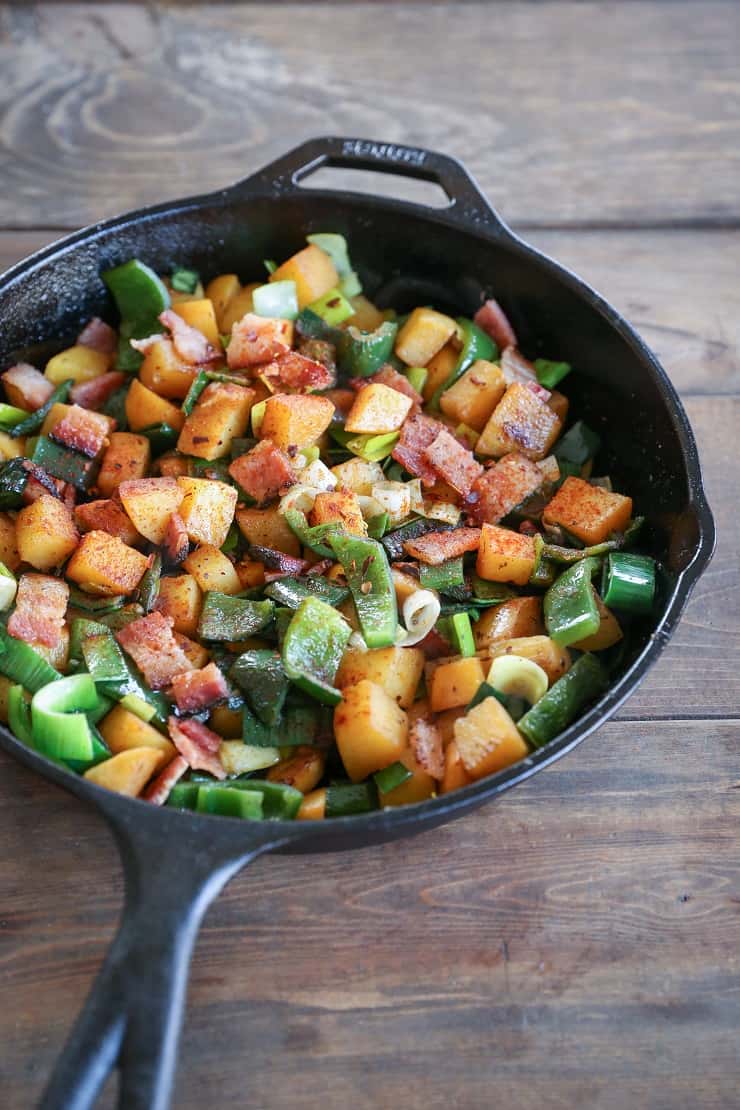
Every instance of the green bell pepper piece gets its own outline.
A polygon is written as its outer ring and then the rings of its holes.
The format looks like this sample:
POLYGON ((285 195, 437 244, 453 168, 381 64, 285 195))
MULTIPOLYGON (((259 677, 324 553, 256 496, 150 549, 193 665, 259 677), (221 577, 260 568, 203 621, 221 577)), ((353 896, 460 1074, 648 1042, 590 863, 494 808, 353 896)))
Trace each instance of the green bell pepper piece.
POLYGON ((569 671, 550 688, 545 695, 530 708, 518 722, 518 728, 530 743, 538 749, 553 739, 573 721, 582 707, 605 691, 608 685, 608 676, 603 666, 593 654, 587 653, 577 659, 569 671))
POLYGON ((215 785, 199 785, 195 808, 198 812, 238 818, 258 820, 262 819, 263 795, 257 791, 233 789, 229 786, 215 785))
POLYGON ((280 654, 268 649, 253 649, 239 655, 229 671, 229 677, 243 690, 249 705, 263 723, 268 726, 274 726, 279 721, 289 686, 289 681, 283 669, 280 654))
POLYGON ((330 543, 336 557, 341 563, 353 597, 363 637, 370 649, 395 645, 398 626, 396 596, 387 555, 381 543, 372 539, 346 535, 337 535, 330 538, 330 543))
POLYGON ((355 314, 355 310, 348 300, 338 288, 333 288, 308 306, 311 311, 322 318, 329 326, 335 327, 341 324, 355 314))
POLYGON ((148 426, 138 431, 137 434, 145 436, 149 440, 151 447, 152 455, 156 457, 174 448, 179 437, 179 432, 170 425, 166 423, 161 423, 148 426))
POLYGON ((553 449, 553 454, 561 466, 562 472, 564 463, 580 467, 597 454, 601 441, 597 433, 582 421, 577 421, 561 438, 553 449))
POLYGON ((284 514, 284 518, 302 545, 325 558, 333 558, 334 553, 328 542, 330 537, 339 533, 341 525, 331 522, 313 526, 309 526, 305 514, 299 510, 289 508, 284 514))
POLYGON ((107 627, 96 622, 74 620, 72 624, 70 643, 70 659, 79 650, 81 656, 103 695, 119 700, 132 693, 147 703, 154 711, 152 723, 164 727, 170 710, 169 702, 162 694, 151 690, 129 665, 120 647, 107 627))
POLYGON ((325 813, 325 817, 339 817, 356 815, 377 809, 378 804, 375 783, 368 782, 358 784, 342 783, 330 785, 327 789, 325 813))
POLYGON ((91 726, 85 714, 98 706, 98 697, 92 676, 88 674, 66 676, 46 685, 34 694, 31 705, 31 715, 33 742, 37 750, 53 759, 66 763, 72 761, 77 765, 87 765, 96 757, 91 726))
POLYGON ((172 788, 165 804, 174 808, 193 810, 196 808, 198 793, 200 787, 198 783, 189 781, 185 782, 178 782, 172 788))
POLYGON ((133 259, 103 273, 102 278, 113 297, 120 315, 119 338, 117 368, 126 371, 137 371, 144 357, 130 346, 130 338, 144 338, 162 330, 158 318, 163 311, 170 307, 171 299, 166 286, 152 269, 137 259, 133 259))
POLYGON ((264 819, 273 820, 277 819, 288 820, 295 819, 303 799, 303 794, 297 789, 286 784, 251 778, 238 778, 229 781, 229 789, 254 791, 262 795, 263 809, 262 815, 264 819))
POLYGON ((266 587, 265 596, 274 600, 277 604, 294 610, 298 609, 303 600, 310 596, 316 597, 335 607, 339 605, 350 596, 349 588, 329 582, 320 576, 302 576, 300 577, 287 577, 277 580, 266 587))
POLYGON ((387 531, 389 522, 389 515, 387 511, 383 512, 373 516, 366 521, 368 535, 371 539, 380 540, 387 531))
POLYGON ((162 557, 158 552, 153 555, 151 564, 142 577, 137 590, 138 602, 145 613, 149 613, 152 609, 160 591, 162 564, 162 557))
POLYGON ((534 365, 537 376, 538 382, 545 389, 552 390, 571 372, 572 366, 566 362, 561 362, 544 359, 535 359, 534 365))
POLYGON ((299 312, 296 285, 291 279, 263 284, 254 289, 252 299, 254 313, 259 316, 295 320, 299 312))
POLYGON ((460 317, 456 321, 463 334, 463 345, 456 364, 449 376, 436 390, 429 403, 429 407, 434 410, 439 410, 439 403, 442 393, 451 387, 474 362, 480 359, 491 361, 498 357, 498 348, 494 341, 470 319, 460 317))
POLYGON ((308 597, 301 604, 288 626, 282 646, 282 659, 285 672, 294 684, 315 699, 327 705, 337 704, 341 699, 341 693, 332 685, 352 630, 346 621, 333 607, 317 598, 308 597))
POLYGON ((367 377, 378 371, 392 353, 398 329, 398 323, 385 320, 378 328, 371 332, 364 332, 351 325, 341 333, 337 351, 339 369, 343 374, 353 377, 367 377))
POLYGON ((26 467, 27 460, 23 458, 14 458, 0 465, 0 510, 5 511, 23 508, 23 495, 29 476, 29 472, 26 467))
POLYGON ((203 639, 222 641, 239 641, 254 635, 266 628, 273 618, 274 604, 271 600, 257 601, 208 590, 204 596, 204 601, 198 627, 198 635, 203 639))
POLYGON ((561 646, 568 646, 594 634, 600 626, 600 618, 591 582, 599 566, 599 560, 591 557, 573 564, 559 576, 548 590, 543 600, 543 609, 546 628, 549 636, 561 646))
POLYGON ((428 369, 425 367, 409 367, 405 369, 405 375, 412 387, 417 393, 421 394, 428 377, 428 369))
POLYGON ((198 286, 200 279, 198 271, 189 268, 179 267, 173 270, 170 279, 170 284, 173 290, 183 293, 190 294, 194 294, 198 286))
POLYGON ((437 565, 419 564, 420 582, 423 588, 447 592, 454 591, 465 586, 465 580, 463 564, 463 556, 449 559, 442 563, 437 565))

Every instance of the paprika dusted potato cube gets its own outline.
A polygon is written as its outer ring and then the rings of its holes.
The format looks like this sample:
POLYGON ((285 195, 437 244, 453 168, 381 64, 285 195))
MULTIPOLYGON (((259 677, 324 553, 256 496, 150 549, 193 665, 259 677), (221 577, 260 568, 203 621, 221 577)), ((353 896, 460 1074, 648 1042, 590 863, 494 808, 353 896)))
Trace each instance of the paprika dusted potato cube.
POLYGON ((196 543, 207 543, 219 548, 223 545, 234 516, 237 499, 237 490, 218 480, 183 477, 176 480, 184 495, 179 510, 190 540, 196 543))
POLYGON ((425 402, 429 402, 438 390, 449 378, 458 362, 460 352, 454 341, 450 340, 442 348, 426 365, 427 377, 422 389, 422 394, 425 402))
POLYGON ((205 291, 206 296, 211 302, 215 312, 219 333, 226 333, 231 330, 223 325, 223 318, 230 305, 241 289, 240 281, 236 273, 218 275, 207 284, 205 291))
POLYGON ((109 438, 109 445, 104 453, 96 484, 103 497, 110 497, 123 481, 143 478, 148 471, 151 454, 151 446, 147 437, 125 432, 112 432, 109 438))
MULTIPOLYGON (((503 655, 513 655, 530 660, 542 668, 547 675, 550 686, 557 681, 567 672, 571 664, 571 657, 568 649, 558 644, 546 635, 534 635, 494 641, 489 647, 489 656, 491 660, 503 655)), ((589 647, 582 650, 593 650, 589 647)))
POLYGON ((544 636, 545 630, 541 598, 536 596, 514 598, 485 610, 473 626, 476 650, 481 651, 489 650, 492 644, 499 641, 517 638, 544 636))
POLYGON ((238 575, 234 566, 227 556, 216 547, 209 544, 201 544, 192 551, 183 562, 183 569, 193 576, 202 592, 213 591, 232 595, 241 592, 242 586, 238 575))
POLYGON ((111 360, 109 355, 83 345, 76 345, 65 350, 52 357, 46 364, 44 375, 53 385, 57 386, 70 379, 74 380, 75 384, 88 381, 101 375, 107 371, 111 360))
POLYGON ((165 754, 169 760, 177 755, 175 745, 155 728, 119 704, 113 707, 99 724, 99 730, 110 750, 113 754, 133 748, 152 748, 165 754))
POLYGON ((529 386, 515 381, 508 388, 487 422, 476 444, 476 452, 481 455, 500 456, 513 452, 517 452, 535 461, 545 457, 560 433, 562 422, 556 413, 529 386))
POLYGON ((177 431, 182 428, 185 417, 180 409, 142 384, 136 377, 132 382, 127 394, 125 404, 126 416, 130 427, 133 432, 161 423, 166 423, 177 431))
POLYGON ((19 553, 16 520, 5 512, 0 512, 0 560, 10 571, 16 571, 22 561, 19 553))
POLYGON ((151 542, 158 545, 163 543, 170 518, 178 509, 183 499, 183 491, 174 478, 167 477, 137 479, 120 483, 118 490, 119 496, 127 515, 139 533, 151 542))
POLYGON ((357 496, 351 492, 330 491, 317 493, 309 518, 310 526, 335 522, 341 524, 346 531, 353 535, 366 536, 367 528, 362 514, 357 496))
POLYGON ((423 672, 425 656, 421 649, 412 647, 406 648, 391 646, 367 651, 349 647, 342 658, 335 680, 336 685, 340 690, 366 679, 378 685, 404 709, 409 709, 413 702, 423 672))
POLYGON ((302 309, 337 286, 339 282, 339 277, 330 256, 313 244, 300 250, 275 270, 268 280, 272 282, 291 280, 295 282, 299 309, 302 309))
POLYGON ((334 411, 334 405, 327 398, 313 395, 285 394, 277 394, 267 399, 259 435, 261 439, 270 439, 282 450, 292 456, 297 450, 314 445, 330 425, 334 411))
POLYGON ((19 558, 39 571, 49 571, 63 562, 75 549, 79 542, 79 535, 70 511, 63 502, 49 495, 42 494, 38 499, 20 510, 16 518, 16 535, 19 558))
POLYGON ((202 605, 202 595, 195 577, 188 573, 161 577, 160 582, 159 594, 155 603, 155 608, 164 615, 172 618, 174 622, 173 629, 189 637, 196 633, 202 605))
POLYGON ((477 657, 463 657, 439 664, 432 673, 429 696, 432 712, 437 712, 466 705, 471 701, 485 677, 484 667, 477 657))
POLYGON ((360 782, 369 775, 399 760, 407 745, 408 733, 407 715, 381 687, 366 678, 355 685, 344 689, 342 699, 334 710, 334 728, 337 747, 348 776, 354 782, 360 782))
POLYGON ((425 307, 417 307, 412 311, 407 320, 398 333, 395 344, 395 354, 409 366, 425 366, 445 345, 458 329, 454 319, 435 310, 425 307))
POLYGON ((197 373, 197 368, 186 363, 176 354, 172 341, 164 338, 152 345, 145 355, 139 371, 139 378, 142 384, 159 396, 169 399, 184 399, 197 373))
POLYGON ((221 341, 214 304, 208 297, 180 302, 172 305, 173 311, 183 319, 187 324, 201 332, 217 351, 221 349, 221 341))
POLYGON ((233 438, 244 436, 248 425, 250 412, 257 395, 253 389, 232 383, 211 382, 204 390, 190 415, 185 419, 177 444, 178 451, 210 461, 228 455, 233 438))
POLYGON ((345 431, 360 434, 376 434, 391 433, 398 430, 402 425, 413 405, 412 399, 404 394, 381 383, 372 383, 359 389, 345 422, 345 431))
POLYGON ((505 707, 492 695, 481 702, 455 723, 454 730, 455 743, 464 769, 474 781, 501 770, 522 759, 528 754, 528 747, 505 707))
POLYGON ((127 749, 92 767, 84 773, 84 777, 95 784, 115 792, 133 797, 138 796, 151 777, 169 761, 168 755, 151 747, 127 749))
POLYGON ((498 526, 484 523, 482 527, 476 567, 478 575, 485 580, 522 585, 527 584, 534 570, 536 561, 534 540, 531 536, 523 535, 498 526))
POLYGON ((249 544, 264 547, 283 552, 289 555, 299 557, 301 552, 300 542, 276 506, 270 508, 262 509, 250 507, 239 507, 236 512, 236 520, 239 528, 249 544))
POLYGON ((83 536, 66 569, 66 577, 75 582, 84 590, 91 593, 107 596, 131 593, 138 585, 149 564, 148 558, 125 544, 121 540, 102 531, 91 531, 83 536))
POLYGON ((441 411, 458 423, 463 423, 478 432, 482 430, 506 390, 506 382, 503 372, 497 364, 484 360, 477 360, 456 382, 441 395, 440 402, 441 411))
POLYGON ((543 514, 543 522, 560 525, 586 545, 596 544, 605 541, 611 533, 624 531, 632 515, 632 498, 592 485, 580 478, 569 476, 546 507, 543 514))

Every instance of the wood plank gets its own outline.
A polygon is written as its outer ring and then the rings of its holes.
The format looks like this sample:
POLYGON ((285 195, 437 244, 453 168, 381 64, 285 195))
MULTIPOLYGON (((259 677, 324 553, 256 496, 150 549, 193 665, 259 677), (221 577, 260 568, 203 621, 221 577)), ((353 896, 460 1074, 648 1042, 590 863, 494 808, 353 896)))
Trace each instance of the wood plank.
MULTIPOLYGON (((595 287, 625 315, 657 353, 683 395, 740 392, 740 262, 740 231, 623 232, 609 231, 538 231, 527 232, 525 238, 538 248, 567 265, 595 287)), ((62 234, 49 231, 0 232, 0 271, 62 234)))
POLYGON ((712 0, 698 5, 641 0, 631 4, 501 2, 494 12, 480 4, 234 5, 41 4, 5 5, 0 15, 0 107, 4 120, 0 148, 0 227, 76 226, 137 205, 227 184, 309 136, 328 131, 442 148, 464 159, 508 220, 522 224, 704 221, 735 225, 739 218, 736 152, 740 145, 737 63, 740 47, 740 6, 712 0))
MULTIPOLYGON (((608 724, 578 751, 488 808, 417 839, 340 856, 262 859, 232 884, 209 914, 196 952, 175 1100, 178 1110, 198 1107, 217 1089, 220 1105, 314 1108, 383 1107, 488 1107, 493 1089, 507 1106, 667 1110, 730 1110, 740 1075, 736 1038, 740 1009, 740 975, 736 947, 740 893, 737 837, 740 803, 737 763, 740 722, 701 721, 684 724, 608 724)), ((93 813, 0 754, 2 811, 0 864, 0 973, 11 1005, 0 1009, 3 1110, 22 1110, 37 1096, 113 929, 122 891, 112 840, 93 813)))

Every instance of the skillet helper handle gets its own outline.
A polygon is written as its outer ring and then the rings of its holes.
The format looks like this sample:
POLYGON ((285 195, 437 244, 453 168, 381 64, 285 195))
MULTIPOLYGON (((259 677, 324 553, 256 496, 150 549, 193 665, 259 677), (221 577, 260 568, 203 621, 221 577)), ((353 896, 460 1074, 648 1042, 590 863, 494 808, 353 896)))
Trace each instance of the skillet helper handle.
POLYGON ((167 820, 170 835, 163 834, 160 824, 139 813, 137 824, 113 822, 125 873, 125 904, 118 932, 41 1100, 39 1110, 91 1110, 109 1073, 118 1065, 120 1070, 118 1104, 121 1110, 166 1110, 170 1103, 191 955, 204 912, 228 880, 250 860, 276 842, 263 836, 254 844, 245 838, 237 848, 218 828, 212 840, 205 840, 203 830, 183 814, 172 814, 180 819, 175 826, 167 820))
POLYGON ((467 169, 453 157, 430 150, 401 144, 346 137, 319 137, 303 143, 234 186, 234 192, 266 191, 273 195, 283 195, 294 190, 298 184, 323 167, 348 168, 379 172, 433 182, 442 188, 450 200, 450 208, 440 210, 445 216, 479 228, 483 227, 509 234, 505 222, 492 207, 467 169))

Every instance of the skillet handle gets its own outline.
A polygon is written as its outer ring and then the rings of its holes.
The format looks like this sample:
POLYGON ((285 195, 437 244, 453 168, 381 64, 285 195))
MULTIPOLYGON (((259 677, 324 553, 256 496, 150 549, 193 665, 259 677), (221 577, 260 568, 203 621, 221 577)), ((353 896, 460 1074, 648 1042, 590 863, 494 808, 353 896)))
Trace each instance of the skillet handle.
POLYGON ((121 1110, 165 1110, 169 1106, 186 992, 189 964, 198 929, 207 907, 233 875, 260 853, 278 845, 280 839, 265 833, 259 825, 242 829, 244 836, 234 837, 233 822, 211 817, 212 832, 203 828, 203 818, 194 819, 187 814, 152 809, 151 816, 138 806, 133 819, 123 809, 115 816, 104 803, 118 842, 125 874, 125 903, 117 934, 39 1104, 41 1110, 90 1110, 110 1073, 118 1064, 120 1070, 118 1105, 121 1110))
POLYGON ((426 149, 391 143, 347 137, 327 137, 308 140, 233 186, 227 193, 235 194, 259 191, 280 195, 293 192, 299 183, 323 167, 348 168, 380 172, 432 182, 440 186, 450 199, 449 208, 440 211, 466 224, 508 233, 507 225, 492 207, 467 169, 453 157, 426 149))

